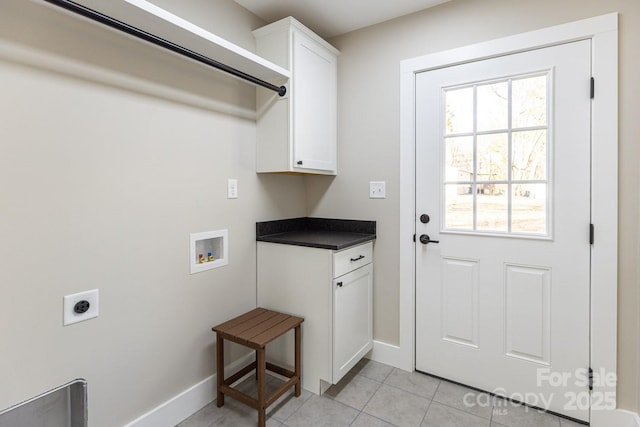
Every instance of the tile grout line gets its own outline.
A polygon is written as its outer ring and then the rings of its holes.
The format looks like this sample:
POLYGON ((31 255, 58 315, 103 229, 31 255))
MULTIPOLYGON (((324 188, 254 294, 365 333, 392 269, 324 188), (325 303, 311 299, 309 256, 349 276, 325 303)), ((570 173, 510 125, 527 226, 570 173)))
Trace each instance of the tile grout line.
POLYGON ((496 399, 492 400, 491 411, 491 415, 489 421, 490 419, 489 427, 492 427, 493 423, 494 412, 495 410, 495 400, 496 399))
POLYGON ((435 390, 433 395, 429 401, 429 404, 425 413, 422 418, 421 423, 420 421, 420 426, 424 423, 428 413, 434 401, 434 399, 442 383, 442 380, 439 380, 438 384, 435 390))
MULTIPOLYGON (((394 371, 400 368, 393 368, 386 376, 383 382, 379 383, 380 385, 376 391, 376 394, 382 385, 384 385, 395 389, 412 395, 419 398, 428 400, 429 402, 427 406, 427 409, 424 414, 419 425, 421 425, 432 403, 436 393, 443 380, 437 379, 438 383, 433 395, 430 399, 422 395, 417 394, 385 382, 391 375, 394 371)), ((371 416, 375 418, 381 419, 366 412, 364 413, 371 416)), ((390 424, 394 426, 394 424, 382 419, 381 420, 390 424)), ((370 398, 367 404, 372 399, 370 398)))
MULTIPOLYGON (((430 401, 434 399, 433 398, 429 398, 424 396, 425 395, 420 395, 410 391, 408 391, 397 386, 391 384, 385 383, 381 383, 381 385, 384 385, 404 392, 423 399, 430 400, 430 401)), ((435 397, 435 392, 434 395, 435 397)))
POLYGON ((432 399, 431 399, 433 403, 434 402, 438 404, 455 410, 466 414, 474 416, 481 419, 486 420, 492 421, 493 413, 493 404, 492 406, 491 417, 487 418, 484 417, 465 410, 460 408, 458 408, 449 404, 445 403, 432 399))
MULTIPOLYGON (((350 425, 363 413, 370 416, 381 419, 365 412, 364 411, 364 410, 367 406, 371 400, 379 390, 383 383, 380 383, 370 378, 363 376, 361 378, 365 378, 377 383, 378 385, 376 389, 362 407, 363 408, 359 410, 359 415, 354 419, 350 425)), ((357 375, 355 376, 359 375, 361 374, 355 374, 357 375)))
POLYGON ((359 409, 345 403, 336 400, 334 396, 329 395, 329 398, 348 407, 352 408, 358 411, 358 415, 353 419, 349 425, 350 427, 357 420, 360 415, 364 414, 394 426, 394 427, 398 427, 396 425, 364 411, 364 410, 368 404, 375 395, 378 392, 382 385, 386 385, 384 382, 391 374, 395 368, 391 368, 381 381, 369 377, 361 373, 362 369, 351 378, 354 378, 358 376, 364 379, 369 380, 377 384, 377 388, 368 400, 363 405, 362 409, 359 409))
MULTIPOLYGON (((286 427, 286 421, 290 418, 304 406, 311 398, 312 397, 309 397, 296 409, 294 411, 281 421, 278 420, 280 423, 286 427)), ((299 398, 294 396, 295 399, 299 398)), ((302 396, 302 391, 301 394, 302 396)))

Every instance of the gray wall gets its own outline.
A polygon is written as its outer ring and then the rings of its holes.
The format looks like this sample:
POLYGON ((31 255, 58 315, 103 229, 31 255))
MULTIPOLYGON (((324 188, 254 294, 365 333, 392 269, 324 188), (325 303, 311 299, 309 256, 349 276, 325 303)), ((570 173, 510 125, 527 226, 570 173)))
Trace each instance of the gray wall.
MULTIPOLYGON (((123 425, 216 372, 213 325, 256 306, 255 221, 306 215, 303 178, 292 176, 258 176, 255 172, 255 122, 187 104, 180 94, 200 97, 207 103, 254 110, 254 89, 170 54, 34 2, 19 0, 0 1, 0 48, 17 43, 78 62, 77 68, 91 64, 94 70, 105 70, 154 85, 159 90, 177 90, 176 100, 123 89, 91 71, 84 79, 51 71, 46 59, 40 67, 26 66, 21 59, 7 60, 0 49, 0 406, 4 408, 81 376, 88 381, 91 426, 96 427, 123 425), (195 275, 189 275, 189 233, 228 228, 229 232, 230 265, 195 275), (100 317, 67 327, 62 327, 62 299, 65 294, 100 288, 100 317), (238 178, 240 199, 226 199, 226 178, 238 178)), ((195 10, 182 2, 167 2, 183 16, 208 23, 220 35, 247 48, 254 48, 250 31, 264 23, 229 0, 193 1, 195 10)), ((237 346, 228 355, 232 361, 243 353, 237 346)))
POLYGON ((639 407, 638 384, 638 342, 640 335, 638 323, 638 222, 639 208, 638 175, 640 154, 637 141, 640 130, 637 102, 640 68, 637 43, 640 38, 640 3, 636 0, 542 0, 534 2, 507 0, 455 0, 431 9, 334 38, 329 41, 341 51, 339 62, 339 174, 335 179, 307 177, 307 196, 309 213, 316 216, 340 216, 378 220, 378 237, 375 254, 374 333, 376 339, 394 344, 399 341, 399 261, 398 257, 399 201, 399 66, 400 60, 616 11, 620 12, 620 173, 619 314, 619 405, 624 408, 635 409, 639 407), (386 200, 369 200, 367 186, 369 180, 387 180, 387 196, 386 200))
MULTIPOLYGON (((79 78, 0 57, 0 285, 3 291, 0 300, 0 409, 78 377, 89 379, 91 418, 93 427, 117 425, 129 421, 214 373, 213 335, 210 326, 256 304, 254 221, 305 215, 377 219, 375 298, 375 337, 391 344, 398 343, 399 62, 403 59, 615 11, 620 11, 620 229, 619 402, 623 408, 640 409, 638 362, 640 327, 638 320, 639 149, 633 138, 640 133, 634 97, 640 92, 637 42, 640 38, 640 6, 636 0, 574 0, 526 2, 507 0, 461 0, 329 40, 342 51, 339 63, 339 174, 336 178, 255 175, 255 122, 190 105, 192 95, 204 101, 198 105, 224 105, 237 110, 253 109, 254 90, 218 74, 32 2, 21 0, 0 1, 0 44, 16 43, 151 84, 159 95, 126 90, 95 75, 79 78), (188 274, 188 233, 228 227, 230 235, 230 265, 193 276, 188 274), (98 319, 62 328, 62 295, 98 287, 101 291, 101 314, 98 319), (387 180, 387 200, 368 199, 369 180, 387 180), (239 178, 240 199, 226 200, 226 178, 239 178), (175 98, 164 89, 178 90, 175 98)), ((252 51, 254 43, 249 31, 264 23, 229 0, 156 0, 158 4, 252 51)), ((232 358, 242 353, 234 348, 232 358)))

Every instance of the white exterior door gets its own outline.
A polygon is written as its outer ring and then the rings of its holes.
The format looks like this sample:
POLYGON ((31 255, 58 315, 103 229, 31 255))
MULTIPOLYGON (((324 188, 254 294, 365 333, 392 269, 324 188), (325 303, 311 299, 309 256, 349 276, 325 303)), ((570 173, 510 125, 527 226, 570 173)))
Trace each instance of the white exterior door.
POLYGON ((416 369, 583 420, 589 419, 589 409, 575 403, 575 397, 588 395, 587 370, 589 366, 590 176, 590 41, 581 41, 424 72, 416 75, 416 369), (558 382, 558 373, 567 379, 558 382))

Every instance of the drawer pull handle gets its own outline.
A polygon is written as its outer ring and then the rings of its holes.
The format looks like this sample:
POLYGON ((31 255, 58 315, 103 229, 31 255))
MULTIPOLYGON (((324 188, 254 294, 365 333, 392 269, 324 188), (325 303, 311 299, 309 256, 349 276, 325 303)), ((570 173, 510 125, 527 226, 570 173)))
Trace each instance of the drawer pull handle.
POLYGON ((366 257, 363 255, 361 255, 356 258, 350 258, 350 261, 353 262, 361 260, 362 259, 366 257))
POLYGON ((339 287, 343 287, 343 282, 337 282, 337 286, 339 287))

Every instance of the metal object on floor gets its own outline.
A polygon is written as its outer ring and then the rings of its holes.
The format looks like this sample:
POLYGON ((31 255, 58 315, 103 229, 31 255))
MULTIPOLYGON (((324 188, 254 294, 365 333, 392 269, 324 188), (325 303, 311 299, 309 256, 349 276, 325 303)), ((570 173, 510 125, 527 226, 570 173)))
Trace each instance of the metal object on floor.
POLYGON ((0 426, 5 427, 87 427, 88 423, 87 402, 87 382, 83 379, 77 379, 73 381, 37 396, 24 402, 0 411, 0 426))

